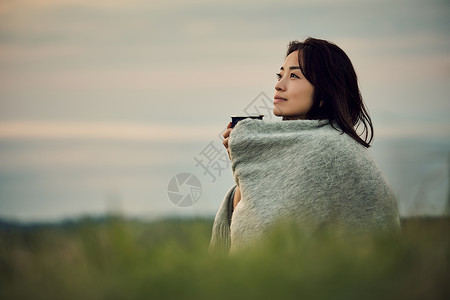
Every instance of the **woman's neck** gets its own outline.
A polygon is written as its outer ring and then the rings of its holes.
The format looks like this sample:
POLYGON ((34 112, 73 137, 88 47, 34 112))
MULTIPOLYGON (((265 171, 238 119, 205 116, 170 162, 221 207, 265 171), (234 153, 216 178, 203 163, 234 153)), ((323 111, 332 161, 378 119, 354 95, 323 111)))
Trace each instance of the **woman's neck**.
POLYGON ((282 120, 284 121, 291 120, 298 120, 305 119, 301 117, 287 116, 283 116, 282 120))

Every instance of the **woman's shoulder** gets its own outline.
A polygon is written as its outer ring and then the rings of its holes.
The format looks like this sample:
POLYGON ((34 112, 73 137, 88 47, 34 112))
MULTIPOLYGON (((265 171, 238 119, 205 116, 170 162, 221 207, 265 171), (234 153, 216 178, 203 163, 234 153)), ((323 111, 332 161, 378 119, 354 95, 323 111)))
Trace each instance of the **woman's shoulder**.
POLYGON ((324 162, 343 163, 347 166, 360 167, 363 165, 375 165, 375 162, 369 150, 346 133, 342 131, 337 127, 328 124, 311 132, 308 138, 311 141, 305 147, 307 152, 317 158, 317 160, 324 162))

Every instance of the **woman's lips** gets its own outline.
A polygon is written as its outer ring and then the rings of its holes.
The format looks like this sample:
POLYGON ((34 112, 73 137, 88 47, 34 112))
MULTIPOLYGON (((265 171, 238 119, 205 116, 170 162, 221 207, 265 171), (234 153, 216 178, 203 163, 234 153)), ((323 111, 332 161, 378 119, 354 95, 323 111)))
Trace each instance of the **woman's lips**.
POLYGON ((274 97, 274 104, 287 101, 287 99, 280 97, 274 97))

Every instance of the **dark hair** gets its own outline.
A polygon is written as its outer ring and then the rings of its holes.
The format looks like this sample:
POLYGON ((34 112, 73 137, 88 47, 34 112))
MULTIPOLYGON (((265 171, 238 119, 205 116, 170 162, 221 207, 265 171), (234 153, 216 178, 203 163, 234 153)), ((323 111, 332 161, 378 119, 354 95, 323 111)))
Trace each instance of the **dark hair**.
POLYGON ((312 38, 307 38, 304 42, 294 41, 290 42, 288 46, 287 56, 293 52, 299 50, 299 55, 298 59, 301 70, 306 79, 314 86, 313 104, 306 117, 308 119, 327 119, 334 128, 334 124, 337 124, 341 130, 349 135, 358 142, 366 147, 370 147, 370 144, 373 138, 373 127, 371 119, 366 109, 358 86, 357 77, 352 64, 350 60, 343 50, 334 44, 324 40, 312 38), (359 135, 357 131, 360 125, 363 125, 362 131, 359 135), (360 137, 364 135, 364 139, 360 137))

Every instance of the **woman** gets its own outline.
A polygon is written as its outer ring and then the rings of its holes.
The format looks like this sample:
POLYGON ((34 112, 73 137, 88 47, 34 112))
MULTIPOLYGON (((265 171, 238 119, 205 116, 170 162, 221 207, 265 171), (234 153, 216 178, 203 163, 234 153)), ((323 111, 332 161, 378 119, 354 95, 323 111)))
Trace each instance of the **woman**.
POLYGON ((300 222, 313 230, 325 226, 358 232, 371 230, 396 231, 400 229, 396 200, 391 188, 367 151, 373 138, 373 127, 359 91, 356 74, 349 58, 338 46, 324 40, 309 38, 302 42, 294 41, 289 44, 285 61, 277 76, 278 80, 275 89, 273 113, 285 122, 265 122, 247 119, 242 121, 232 130, 229 125, 223 136, 225 146, 232 162, 232 170, 237 185, 229 190, 215 218, 211 243, 211 247, 227 251, 242 248, 254 241, 262 238, 278 220, 289 218, 300 222))

